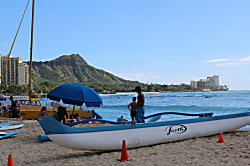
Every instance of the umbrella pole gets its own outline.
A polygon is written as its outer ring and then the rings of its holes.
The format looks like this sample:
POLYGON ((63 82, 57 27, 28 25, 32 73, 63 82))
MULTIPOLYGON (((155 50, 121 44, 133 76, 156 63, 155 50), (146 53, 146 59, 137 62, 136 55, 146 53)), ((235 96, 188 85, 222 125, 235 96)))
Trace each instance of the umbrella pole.
POLYGON ((74 116, 75 104, 73 107, 73 112, 72 115, 73 113, 72 120, 74 116))

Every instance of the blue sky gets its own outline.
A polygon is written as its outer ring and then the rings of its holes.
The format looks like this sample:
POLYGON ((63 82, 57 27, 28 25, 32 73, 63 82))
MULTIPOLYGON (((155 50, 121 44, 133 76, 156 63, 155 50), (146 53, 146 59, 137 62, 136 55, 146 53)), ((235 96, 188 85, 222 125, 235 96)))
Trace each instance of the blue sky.
MULTIPOLYGON (((74 53, 78 53, 91 65, 127 79, 149 83, 174 84, 185 83, 214 75, 220 75, 220 83, 228 85, 230 89, 241 90, 250 89, 250 79, 249 75, 250 67, 250 0, 211 0, 207 1, 195 0, 76 0, 36 0, 35 12, 34 46, 34 60, 39 61, 51 60, 62 55, 68 55, 74 53)), ((0 53, 4 55, 8 54, 13 39, 26 4, 28 0, 0 0, 0 53)), ((28 10, 11 56, 20 56, 25 60, 29 60, 31 5, 28 10)))

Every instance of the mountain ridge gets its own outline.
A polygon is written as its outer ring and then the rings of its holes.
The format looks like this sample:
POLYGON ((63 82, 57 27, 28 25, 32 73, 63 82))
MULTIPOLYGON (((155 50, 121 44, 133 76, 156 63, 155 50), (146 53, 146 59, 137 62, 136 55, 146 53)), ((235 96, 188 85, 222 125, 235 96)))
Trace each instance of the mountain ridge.
MULTIPOLYGON (((41 62, 33 61, 32 64, 32 80, 34 84, 38 84, 42 82, 47 81, 58 83, 81 83, 90 84, 94 83, 115 84, 143 84, 137 81, 132 81, 121 78, 111 73, 105 71, 101 69, 96 68, 88 64, 84 58, 79 55, 81 54, 72 54, 70 55, 63 55, 55 59, 48 61, 41 62)), ((29 60, 27 63, 29 66, 29 60)))

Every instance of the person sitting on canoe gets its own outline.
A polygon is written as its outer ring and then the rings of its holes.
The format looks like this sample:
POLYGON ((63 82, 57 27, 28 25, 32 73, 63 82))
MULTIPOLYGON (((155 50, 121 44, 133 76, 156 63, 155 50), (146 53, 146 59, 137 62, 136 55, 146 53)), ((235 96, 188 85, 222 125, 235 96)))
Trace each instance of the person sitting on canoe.
POLYGON ((57 110, 58 110, 53 116, 55 119, 61 123, 62 120, 63 122, 63 124, 67 124, 66 121, 66 115, 64 115, 64 107, 60 106, 59 106, 57 110))
POLYGON ((78 113, 76 113, 74 114, 74 118, 76 121, 80 121, 80 118, 78 113))
POLYGON ((133 123, 136 117, 137 112, 137 108, 136 97, 134 97, 133 96, 132 101, 128 106, 129 111, 130 109, 130 115, 133 123))
POLYGON ((124 120, 123 115, 122 117, 121 115, 120 122, 124 122, 124 120))
POLYGON ((39 114, 39 117, 48 116, 47 108, 44 106, 43 106, 39 114))
POLYGON ((135 89, 135 90, 138 94, 137 99, 137 112, 136 119, 138 123, 145 123, 144 119, 144 115, 145 111, 144 106, 145 101, 144 94, 143 94, 140 86, 136 86, 135 89))
POLYGON ((67 118, 68 120, 68 114, 66 108, 67 107, 63 107, 63 111, 65 122, 66 125, 68 123, 67 118))

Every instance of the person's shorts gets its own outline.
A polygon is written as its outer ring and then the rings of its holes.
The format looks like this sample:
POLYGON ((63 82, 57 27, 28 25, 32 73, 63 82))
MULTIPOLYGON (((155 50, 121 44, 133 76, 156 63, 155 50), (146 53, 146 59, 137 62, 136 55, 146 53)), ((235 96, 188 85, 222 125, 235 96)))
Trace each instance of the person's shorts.
POLYGON ((5 107, 3 108, 4 112, 8 112, 8 111, 7 107, 5 107))
POLYGON ((136 117, 137 111, 131 111, 131 117, 136 117))

